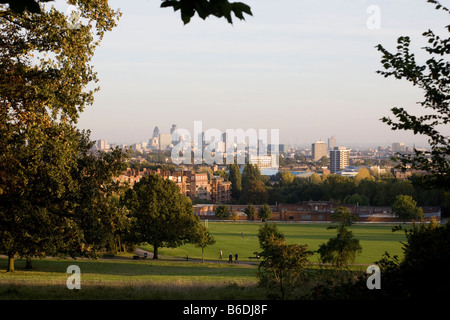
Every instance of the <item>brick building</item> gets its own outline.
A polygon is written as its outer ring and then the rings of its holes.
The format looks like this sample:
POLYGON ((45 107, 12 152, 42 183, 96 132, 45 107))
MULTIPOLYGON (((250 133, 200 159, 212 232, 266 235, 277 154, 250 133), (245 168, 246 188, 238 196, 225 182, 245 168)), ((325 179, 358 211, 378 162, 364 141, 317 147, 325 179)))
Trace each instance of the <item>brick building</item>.
MULTIPOLYGON (((365 206, 347 205, 338 204, 328 201, 305 201, 299 204, 283 204, 271 205, 272 215, 270 221, 325 222, 331 221, 331 215, 337 207, 342 206, 346 207, 349 211, 358 217, 358 222, 389 222, 396 223, 402 221, 393 215, 390 207, 365 206)), ((198 215, 201 219, 215 220, 215 209, 217 206, 213 204, 205 205, 194 205, 194 213, 198 215)), ((422 207, 424 212, 425 220, 428 221, 434 217, 438 222, 441 218, 441 213, 440 208, 434 207, 422 207)), ((249 220, 244 211, 247 205, 230 205, 230 210, 234 213, 237 220, 249 220)), ((255 204, 255 209, 259 210, 260 206, 255 204)))
POLYGON ((183 195, 187 196, 193 200, 198 199, 209 201, 213 203, 224 203, 231 200, 231 182, 227 181, 220 177, 214 176, 208 173, 195 173, 192 171, 187 170, 170 172, 159 169, 156 170, 144 169, 140 171, 135 169, 129 168, 119 176, 114 178, 114 181, 118 181, 122 183, 128 183, 132 187, 144 176, 152 174, 160 175, 164 179, 169 179, 175 182, 183 195))

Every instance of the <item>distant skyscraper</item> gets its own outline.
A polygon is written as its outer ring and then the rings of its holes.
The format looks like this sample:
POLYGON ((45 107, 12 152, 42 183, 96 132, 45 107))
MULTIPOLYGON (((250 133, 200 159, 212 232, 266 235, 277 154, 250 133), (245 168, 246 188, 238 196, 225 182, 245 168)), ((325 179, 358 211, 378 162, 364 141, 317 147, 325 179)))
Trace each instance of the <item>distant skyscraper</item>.
POLYGON ((404 143, 392 143, 392 151, 395 152, 402 152, 406 151, 406 147, 404 143))
POLYGON ((107 144, 106 140, 98 140, 97 143, 97 149, 100 150, 105 150, 107 145, 107 144))
POLYGON ((158 127, 156 125, 153 132, 153 136, 151 137, 155 138, 159 138, 160 132, 158 127))
POLYGON ((319 161, 323 156, 327 156, 327 148, 326 144, 322 141, 316 141, 316 142, 312 144, 312 160, 315 161, 319 161))
POLYGON ((179 136, 177 132, 177 128, 176 124, 173 124, 170 130, 170 133, 172 136, 171 140, 174 145, 178 143, 179 141, 179 136))
POLYGON ((335 173, 343 169, 345 169, 345 167, 349 166, 349 162, 350 150, 345 148, 346 147, 336 147, 332 150, 330 150, 330 171, 331 173, 335 173))
POLYGON ((336 146, 336 137, 333 135, 332 137, 328 138, 328 150, 333 150, 336 146))
POLYGON ((159 149, 161 150, 165 150, 169 147, 172 142, 172 135, 170 134, 160 134, 159 137, 159 149))

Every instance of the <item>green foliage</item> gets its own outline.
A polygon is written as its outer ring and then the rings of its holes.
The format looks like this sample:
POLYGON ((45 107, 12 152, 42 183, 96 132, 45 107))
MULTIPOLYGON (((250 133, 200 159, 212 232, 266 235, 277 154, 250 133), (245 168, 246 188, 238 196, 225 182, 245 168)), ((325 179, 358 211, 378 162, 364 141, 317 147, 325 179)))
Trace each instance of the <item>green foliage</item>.
MULTIPOLYGON (((450 75, 449 62, 443 58, 450 53, 450 38, 442 38, 429 29, 422 34, 428 40, 429 46, 423 48, 430 58, 423 65, 417 63, 415 54, 410 51, 410 38, 404 35, 397 40, 397 53, 393 54, 381 45, 376 46, 382 54, 381 62, 385 70, 377 72, 385 77, 392 77, 409 81, 412 85, 418 87, 424 91, 424 101, 418 102, 422 107, 433 112, 418 116, 410 114, 405 108, 392 108, 391 110, 396 120, 389 117, 382 117, 382 121, 390 126, 392 130, 405 130, 428 137, 428 142, 432 151, 414 150, 414 154, 398 154, 397 157, 400 163, 400 168, 410 167, 414 169, 424 170, 429 173, 428 178, 425 182, 428 187, 442 187, 446 189, 450 186, 450 138, 443 133, 439 131, 449 123, 450 115, 449 103, 450 99, 449 91, 450 75)), ((437 9, 449 14, 449 10, 436 1, 429 0, 428 2, 435 4, 437 9)), ((450 25, 445 28, 450 33, 450 25)))
POLYGON ((269 246, 272 241, 277 240, 284 240, 285 238, 284 233, 280 232, 276 224, 274 223, 267 223, 267 222, 263 224, 258 228, 258 238, 260 247, 264 250, 269 246))
POLYGON ((114 208, 112 177, 121 165, 122 154, 102 155, 97 159, 87 154, 91 146, 88 135, 76 130, 75 125, 81 111, 93 102, 93 94, 96 89, 90 86, 98 80, 90 62, 104 34, 115 26, 119 15, 103 1, 72 1, 80 10, 80 16, 87 23, 76 30, 70 28, 63 13, 53 9, 37 14, 36 2, 18 0, 10 3, 11 10, 3 11, 0 16, 0 62, 2 69, 0 76, 0 175, 0 188, 2 192, 0 202, 0 228, 1 250, 13 258, 15 254, 22 256, 34 256, 67 254, 95 257, 98 249, 111 239, 112 224, 109 218, 120 214, 114 208))
POLYGON ((200 224, 197 225, 198 229, 195 233, 194 237, 192 241, 196 246, 202 248, 202 262, 204 262, 204 250, 207 246, 212 245, 214 245, 216 241, 215 240, 214 236, 209 232, 207 228, 200 224))
POLYGON ((251 163, 246 163, 243 170, 242 179, 242 187, 245 192, 245 189, 249 187, 252 182, 262 182, 262 179, 260 171, 257 165, 249 164, 251 163))
POLYGON ((272 212, 269 205, 265 203, 260 208, 258 212, 258 218, 264 221, 271 218, 272 216, 272 212))
POLYGON ((205 20, 208 16, 212 15, 220 18, 224 17, 232 25, 232 13, 240 20, 245 20, 244 14, 252 15, 251 8, 246 4, 239 2, 230 2, 227 0, 164 0, 161 5, 161 7, 173 7, 174 11, 180 10, 181 14, 181 18, 184 23, 185 24, 189 23, 192 17, 197 13, 199 17, 205 20))
POLYGON ((244 211, 244 212, 249 218, 254 219, 254 218, 257 214, 257 210, 252 204, 248 204, 244 211))
POLYGON ((242 189, 242 179, 240 169, 238 165, 236 164, 231 164, 229 170, 229 180, 231 181, 232 185, 232 198, 237 200, 240 197, 242 189))
POLYGON ((423 218, 423 208, 417 207, 417 203, 411 196, 405 195, 400 195, 396 197, 395 201, 392 205, 392 213, 404 221, 413 219, 414 220, 423 218))
POLYGON ((285 186, 290 184, 293 183, 294 179, 294 176, 290 171, 286 170, 281 174, 281 177, 280 182, 282 186, 285 186))
POLYGON ((216 208, 215 213, 215 214, 218 218, 222 219, 226 219, 230 216, 231 212, 229 208, 229 206, 225 205, 220 205, 216 208))
POLYGON ((265 185, 262 181, 251 181, 247 183, 246 182, 246 187, 244 188, 240 200, 241 203, 249 203, 260 204, 264 203, 268 201, 268 193, 267 189, 265 185))
POLYGON ((345 267, 350 262, 354 262, 357 253, 361 253, 362 249, 359 240, 354 237, 352 232, 346 229, 357 221, 357 216, 353 215, 345 207, 338 207, 331 217, 333 222, 338 225, 327 227, 330 229, 337 229, 337 234, 336 238, 332 238, 326 243, 321 245, 317 251, 320 255, 320 258, 323 263, 330 263, 339 268, 345 267))
POLYGON ((161 247, 176 247, 185 243, 194 241, 198 230, 199 218, 193 214, 192 204, 188 197, 181 194, 177 185, 171 180, 163 179, 158 175, 149 175, 144 177, 134 185, 133 192, 125 193, 123 202, 131 205, 128 209, 130 210, 133 218, 133 224, 131 230, 136 243, 148 243, 153 245, 154 251, 154 259, 158 259, 158 249, 161 247))
POLYGON ((285 299, 288 294, 295 288, 299 286, 306 277, 305 269, 308 264, 308 258, 311 254, 307 245, 291 244, 286 244, 284 236, 278 230, 276 224, 266 224, 259 229, 258 236, 260 245, 263 250, 260 255, 263 259, 258 268, 258 276, 260 280, 260 285, 269 289, 270 297, 273 298, 276 294, 279 289, 280 298, 285 299))

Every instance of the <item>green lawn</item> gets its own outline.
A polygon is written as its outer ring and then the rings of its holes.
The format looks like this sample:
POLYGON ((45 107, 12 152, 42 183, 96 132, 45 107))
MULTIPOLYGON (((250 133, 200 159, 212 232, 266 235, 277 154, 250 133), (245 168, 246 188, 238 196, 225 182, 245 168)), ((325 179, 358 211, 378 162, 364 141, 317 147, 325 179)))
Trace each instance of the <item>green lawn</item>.
POLYGON ((107 260, 37 259, 33 260, 33 270, 25 270, 25 260, 17 259, 15 273, 6 273, 7 260, 5 257, 0 257, 0 299, 128 299, 223 299, 251 299, 261 292, 257 287, 256 266, 219 263, 209 263, 187 262, 180 260, 133 260, 131 255, 107 260), (81 290, 67 290, 66 282, 70 274, 66 273, 67 269, 70 265, 77 265, 81 271, 81 290))
MULTIPOLYGON (((208 230, 213 234, 216 240, 216 244, 205 248, 205 260, 219 260, 219 250, 223 250, 223 259, 227 262, 229 253, 238 253, 240 261, 249 261, 248 257, 253 256, 255 251, 260 251, 257 235, 261 223, 229 222, 208 222, 208 230)), ((355 263, 362 264, 371 264, 380 259, 386 250, 392 255, 402 256, 401 241, 405 241, 405 236, 404 232, 392 232, 392 226, 379 224, 375 225, 369 224, 360 224, 350 227, 354 234, 359 239, 363 249, 361 254, 357 257, 355 263)), ((329 238, 336 236, 336 231, 327 229, 328 224, 309 224, 277 223, 279 230, 284 233, 286 238, 289 243, 307 244, 311 250, 317 250, 320 244, 327 242, 329 238)), ((184 245, 177 248, 160 248, 159 252, 161 256, 187 257, 197 259, 201 259, 201 249, 191 245, 184 245)), ((313 262, 318 262, 318 256, 314 255, 310 260, 313 262)), ((152 251, 152 246, 144 246, 145 249, 152 251)))
MULTIPOLYGON (((191 245, 185 245, 174 249, 160 248, 161 260, 132 260, 132 254, 124 254, 111 259, 90 260, 84 259, 33 259, 33 270, 25 270, 25 260, 16 258, 16 273, 6 273, 7 261, 6 257, 0 257, 0 299, 166 299, 242 299, 263 299, 267 297, 262 289, 258 287, 257 262, 246 263, 255 251, 260 250, 257 235, 261 223, 209 222, 208 228, 215 237, 216 244, 206 248, 206 263, 201 263, 196 259, 201 259, 201 249, 191 245), (65 284, 69 276, 66 272, 69 265, 78 265, 81 270, 82 290, 68 290, 65 284), (229 252, 239 254, 240 264, 227 264, 229 252), (218 249, 223 251, 223 262, 219 261, 218 249), (187 254, 191 260, 184 260, 187 254)), ((363 246, 362 254, 357 257, 356 264, 371 264, 380 259, 385 251, 402 256, 401 242, 405 240, 404 232, 392 233, 390 225, 365 225, 361 224, 350 227, 363 246)), ((278 227, 290 243, 308 244, 311 250, 316 250, 320 244, 335 236, 335 230, 328 230, 326 224, 286 224, 278 223, 278 227)), ((317 256, 312 256, 311 262, 317 262, 317 256)), ((151 250, 151 246, 146 247, 151 250)))

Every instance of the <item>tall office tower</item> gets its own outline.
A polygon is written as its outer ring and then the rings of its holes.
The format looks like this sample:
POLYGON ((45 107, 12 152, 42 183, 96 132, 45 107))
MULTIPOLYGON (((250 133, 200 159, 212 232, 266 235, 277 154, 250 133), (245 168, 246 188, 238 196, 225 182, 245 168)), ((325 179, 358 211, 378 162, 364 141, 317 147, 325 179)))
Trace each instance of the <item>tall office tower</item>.
POLYGON ((159 137, 159 149, 161 150, 165 150, 169 147, 172 142, 172 135, 170 134, 160 134, 159 137))
POLYGON ((404 143, 392 143, 392 151, 395 152, 402 152, 406 151, 406 147, 404 143))
POLYGON ((332 137, 328 138, 328 150, 333 150, 336 146, 336 137, 333 135, 332 137))
POLYGON ((151 137, 155 138, 159 138, 160 132, 158 127, 156 125, 153 132, 153 136, 151 137))
POLYGON ((177 127, 176 124, 173 124, 170 130, 170 133, 172 136, 171 140, 174 145, 178 143, 179 141, 179 135, 177 131, 177 127))
POLYGON ((322 141, 316 141, 316 142, 312 144, 312 160, 315 161, 319 161, 323 156, 327 156, 327 148, 326 144, 322 141))
POLYGON ((350 150, 345 148, 346 147, 336 147, 332 150, 330 150, 330 169, 331 173, 335 173, 343 169, 345 169, 345 167, 349 166, 349 162, 350 150))
POLYGON ((97 149, 100 150, 105 150, 107 145, 107 144, 106 140, 105 140, 101 139, 103 140, 98 140, 97 143, 97 149))

